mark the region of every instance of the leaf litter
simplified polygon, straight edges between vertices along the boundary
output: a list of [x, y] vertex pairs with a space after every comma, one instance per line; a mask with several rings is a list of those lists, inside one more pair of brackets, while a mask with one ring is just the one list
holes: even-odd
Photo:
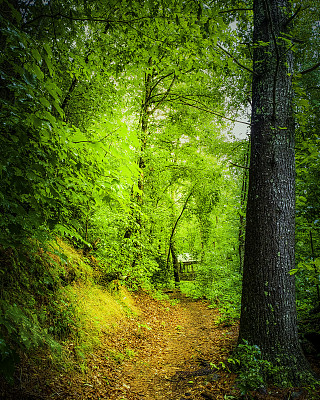
[[[140, 311], [139, 315], [132, 315], [112, 331], [104, 333], [101, 339], [101, 346], [87, 356], [86, 361], [78, 365], [78, 371], [67, 373], [44, 367], [45, 362], [37, 366], [33, 365], [20, 381], [20, 388], [15, 387], [0, 399], [31, 399], [98, 400], [102, 399], [117, 400], [227, 400], [242, 399], [236, 384], [236, 375], [229, 370], [227, 360], [236, 344], [238, 335], [238, 325], [223, 326], [216, 323], [220, 318], [218, 310], [211, 308], [206, 300], [195, 300], [188, 298], [178, 291], [171, 294], [172, 302], [154, 299], [147, 292], [141, 291], [132, 294]], [[291, 391], [274, 388], [265, 393], [253, 392], [251, 399], [291, 399]], [[304, 391], [296, 392], [298, 399], [309, 399]]]

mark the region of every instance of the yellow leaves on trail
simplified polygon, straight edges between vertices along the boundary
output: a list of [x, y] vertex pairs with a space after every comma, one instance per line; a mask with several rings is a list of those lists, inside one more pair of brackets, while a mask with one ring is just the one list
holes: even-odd
[[[202, 301], [192, 301], [179, 293], [173, 294], [181, 302], [174, 304], [166, 300], [156, 300], [144, 291], [132, 293], [119, 285], [115, 293], [115, 299], [103, 289], [84, 283], [71, 287], [73, 299], [81, 311], [80, 319], [83, 323], [82, 338], [76, 337], [65, 343], [64, 353], [67, 361], [72, 365], [76, 362], [75, 369], [64, 370], [44, 367], [48, 361], [43, 358], [42, 362], [29, 368], [28, 380], [36, 384], [43, 398], [71, 400], [77, 399], [140, 400], [177, 400], [184, 398], [195, 400], [203, 400], [203, 393], [210, 394], [217, 400], [223, 400], [225, 394], [233, 393], [234, 376], [225, 370], [213, 371], [210, 365], [220, 365], [227, 362], [228, 354], [235, 344], [237, 335], [237, 327], [228, 328], [218, 327], [215, 322], [219, 316], [216, 310], [208, 308], [208, 304]], [[78, 348], [81, 339], [84, 353]]]
[[[131, 295], [140, 311], [138, 318], [133, 316], [116, 331], [111, 332], [103, 337], [100, 349], [90, 356], [87, 362], [86, 383], [93, 386], [82, 385], [82, 398], [96, 399], [100, 397], [112, 400], [118, 400], [122, 398], [128, 400], [148, 399], [156, 400], [179, 399], [187, 393], [192, 400], [203, 399], [201, 395], [204, 391], [214, 393], [217, 399], [222, 399], [233, 384], [234, 376], [225, 371], [221, 371], [215, 379], [210, 379], [204, 375], [197, 375], [197, 371], [203, 369], [203, 362], [219, 364], [226, 361], [227, 355], [235, 342], [236, 336], [236, 328], [228, 329], [219, 327], [214, 323], [218, 316], [216, 310], [208, 308], [206, 303], [191, 301], [178, 294], [181, 303], [174, 306], [163, 300], [154, 300], [146, 292], [140, 292]], [[208, 375], [212, 377], [212, 372], [209, 367]], [[78, 385], [75, 376], [74, 385]]]

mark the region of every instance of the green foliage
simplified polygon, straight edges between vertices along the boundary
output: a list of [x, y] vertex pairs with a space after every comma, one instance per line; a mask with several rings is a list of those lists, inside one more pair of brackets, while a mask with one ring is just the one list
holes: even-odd
[[50, 319], [49, 325], [50, 323], [49, 331], [50, 333], [61, 340], [66, 339], [72, 333], [74, 334], [79, 328], [79, 321], [77, 317], [77, 310], [75, 304], [74, 305], [75, 298], [69, 298], [65, 296], [57, 296], [55, 300], [52, 301], [46, 311]]
[[[228, 324], [233, 322], [239, 318], [240, 314], [241, 280], [237, 247], [238, 247], [238, 220], [233, 217], [234, 209], [242, 206], [238, 202], [239, 190], [236, 180], [230, 179], [222, 181], [217, 178], [217, 182], [219, 189], [219, 198], [215, 197], [215, 203], [205, 211], [203, 208], [198, 209], [203, 203], [199, 202], [196, 209], [198, 213], [197, 215], [200, 222], [200, 231], [202, 234], [202, 241], [197, 250], [201, 255], [202, 259], [199, 265], [195, 265], [196, 275], [196, 281], [192, 283], [182, 282], [181, 289], [190, 295], [196, 298], [204, 297], [211, 301], [213, 307], [218, 307], [220, 312], [220, 318], [218, 323]], [[208, 190], [213, 191], [213, 186], [208, 189], [202, 188], [202, 192], [208, 194]], [[204, 196], [204, 207], [207, 207], [206, 203], [209, 196]], [[233, 201], [226, 201], [231, 197]], [[190, 233], [190, 227], [188, 226], [188, 230]]]
[[23, 308], [15, 303], [11, 304], [4, 300], [0, 300], [0, 323], [1, 327], [0, 334], [0, 356], [2, 361], [0, 372], [8, 381], [13, 383], [13, 376], [16, 364], [19, 360], [19, 352], [25, 352], [29, 353], [36, 348], [46, 346], [52, 352], [57, 354], [61, 349], [60, 344], [49, 334], [46, 323], [44, 325], [45, 313], [37, 312], [27, 307]]
[[[57, 330], [51, 323], [57, 310], [55, 307], [58, 300], [57, 295], [58, 288], [62, 285], [67, 274], [60, 263], [55, 263], [49, 268], [49, 256], [44, 253], [42, 249], [30, 243], [28, 247], [18, 255], [9, 250], [1, 249], [2, 271], [0, 278], [1, 293], [0, 302], [0, 321], [1, 355], [3, 362], [3, 375], [12, 382], [15, 364], [19, 361], [20, 353], [30, 354], [37, 348], [46, 348], [55, 355], [59, 354], [61, 347], [58, 341], [59, 337]], [[65, 314], [60, 314], [56, 320], [56, 325], [60, 327], [67, 324]]]
[[255, 345], [249, 345], [247, 341], [243, 341], [243, 343], [238, 344], [237, 348], [232, 358], [228, 359], [229, 364], [234, 368], [237, 373], [237, 385], [241, 391], [241, 393], [247, 395], [250, 391], [259, 389], [265, 386], [267, 376], [273, 368], [270, 362], [263, 359], [260, 348]]
[[124, 362], [126, 360], [128, 360], [136, 356], [136, 352], [133, 350], [129, 348], [126, 348], [124, 352], [124, 353], [114, 350], [109, 350], [108, 355], [109, 353], [109, 357], [115, 361], [120, 364]]
[[[79, 300], [80, 284], [90, 284], [84, 297], [93, 305], [94, 295], [104, 298], [94, 285], [111, 288], [110, 277], [121, 277], [129, 288], [173, 286], [172, 260], [168, 256], [170, 244], [175, 243], [177, 254], [193, 253], [201, 260], [194, 284], [181, 283], [181, 287], [197, 298], [205, 296], [221, 309], [221, 322], [230, 323], [238, 316], [240, 293], [239, 263], [237, 254], [239, 222], [234, 210], [243, 212], [239, 191], [241, 174], [225, 165], [231, 154], [237, 159], [242, 156], [242, 150], [234, 151], [226, 138], [232, 128], [224, 119], [223, 114], [236, 118], [246, 99], [251, 79], [240, 71], [230, 55], [217, 46], [219, 41], [248, 66], [251, 52], [241, 44], [238, 36], [247, 38], [250, 13], [238, 22], [239, 31], [228, 29], [233, 17], [220, 11], [228, 9], [229, 2], [204, 7], [201, 3], [164, 1], [74, 2], [69, 0], [64, 2], [32, 2], [25, 7], [23, 19], [19, 9], [1, 13], [1, 41], [4, 45], [0, 58], [1, 88], [0, 187], [0, 243], [4, 261], [0, 274], [2, 311], [4, 341], [0, 342], [1, 353], [10, 375], [16, 358], [13, 348], [28, 351], [52, 340], [61, 341], [73, 337], [78, 344], [75, 349], [84, 364], [82, 356], [90, 346], [84, 326], [90, 313]], [[86, 261], [81, 260], [58, 240], [58, 246], [51, 241], [57, 236], [66, 239], [86, 255]], [[96, 330], [89, 340], [97, 344], [102, 316], [93, 323]], [[36, 240], [42, 250], [30, 251]]]
[[96, 261], [93, 266], [88, 265], [83, 257], [73, 248], [62, 240], [58, 240], [47, 246], [46, 251], [35, 243], [24, 251], [19, 257], [8, 250], [1, 250], [0, 259], [5, 261], [2, 265], [4, 272], [0, 277], [1, 294], [0, 301], [0, 340], [1, 374], [12, 382], [15, 366], [19, 361], [21, 354], [31, 355], [35, 350], [48, 352], [54, 358], [54, 362], [61, 364], [72, 364], [72, 355], [68, 354], [69, 348], [63, 345], [71, 341], [77, 361], [81, 360], [85, 368], [85, 355], [100, 343], [101, 331], [105, 332], [126, 314], [136, 312], [132, 299], [129, 293], [117, 285], [113, 291], [113, 296], [98, 284], [101, 274], [105, 273], [104, 268]]
[[180, 286], [182, 291], [189, 296], [196, 298], [207, 298], [211, 303], [213, 308], [217, 307], [220, 313], [219, 318], [215, 323], [227, 325], [232, 324], [239, 319], [240, 315], [241, 285], [241, 278], [237, 272], [232, 271], [232, 268], [225, 266], [218, 266], [215, 264], [211, 266], [206, 265], [197, 267], [197, 278], [196, 282], [181, 282]]
[[[296, 169], [297, 173], [296, 188], [297, 199], [296, 204], [296, 267], [292, 272], [296, 280], [297, 302], [299, 317], [302, 322], [305, 318], [307, 314], [312, 315], [314, 310], [320, 303], [319, 278], [319, 264], [318, 260], [320, 252], [319, 205], [319, 94], [318, 88], [320, 76], [318, 67], [306, 74], [298, 75], [294, 82], [295, 93], [296, 141]], [[313, 28], [313, 21], [319, 17], [319, 10], [310, 2], [308, 12], [302, 13], [295, 23], [293, 35], [298, 35], [303, 41], [295, 55], [296, 67], [297, 71], [305, 71], [317, 63], [314, 55], [313, 48], [319, 45], [319, 27], [317, 23]], [[314, 331], [319, 329], [315, 319], [311, 318], [313, 327], [306, 327], [301, 321], [301, 330], [310, 329]]]
[[[42, 213], [51, 206], [49, 190], [45, 188], [45, 179], [41, 175], [49, 166], [47, 160], [54, 156], [51, 150], [47, 153], [43, 144], [51, 138], [50, 130], [55, 123], [55, 118], [47, 111], [49, 103], [46, 103], [42, 93], [45, 89], [43, 82], [44, 77], [40, 72], [38, 62], [25, 49], [29, 47], [30, 43], [28, 36], [22, 33], [9, 23], [2, 20], [2, 32], [6, 44], [3, 56], [6, 58], [1, 60], [1, 66], [8, 92], [1, 98], [2, 105], [1, 109], [2, 119], [1, 152], [1, 167], [3, 184], [1, 188], [1, 208], [4, 218], [1, 219], [1, 243], [7, 247], [21, 241], [27, 232], [43, 230], [43, 220], [48, 218]], [[44, 114], [42, 119], [38, 116], [40, 111]], [[29, 163], [29, 168], [25, 170], [25, 163]]]
[[[204, 72], [207, 65], [207, 53], [203, 60], [197, 56], [198, 44], [209, 40], [209, 31], [222, 31], [225, 26], [216, 9], [206, 9], [200, 14], [196, 5], [175, 9], [174, 13], [162, 4], [155, 8], [150, 4], [120, 4], [120, 8], [113, 10], [112, 3], [108, 7], [121, 19], [129, 16], [131, 11], [142, 17], [138, 36], [136, 31], [120, 24], [107, 27], [96, 20], [106, 11], [98, 0], [92, 9], [80, 3], [76, 5], [66, 2], [61, 9], [52, 4], [49, 11], [68, 16], [68, 9], [75, 15], [91, 17], [85, 22], [57, 17], [54, 25], [41, 16], [49, 10], [46, 4], [31, 4], [22, 28], [20, 18], [14, 26], [9, 20], [5, 21], [3, 32], [6, 45], [2, 65], [8, 91], [5, 97], [3, 112], [11, 116], [5, 126], [8, 139], [1, 147], [9, 157], [3, 169], [5, 173], [2, 198], [4, 202], [3, 245], [12, 246], [15, 232], [17, 244], [33, 235], [43, 242], [52, 232], [67, 237], [79, 246], [91, 248], [91, 244], [99, 239], [98, 256], [109, 259], [113, 269], [120, 269], [138, 279], [147, 281], [160, 268], [156, 260], [165, 254], [169, 228], [167, 224], [167, 209], [172, 203], [171, 194], [187, 191], [193, 186], [204, 161], [207, 165], [202, 180], [194, 194], [194, 213], [200, 218], [201, 234], [206, 241], [205, 215], [218, 199], [218, 182], [214, 183], [219, 173], [208, 171], [209, 153], [214, 146], [211, 131], [218, 130], [205, 112], [200, 116], [196, 110], [186, 112], [185, 105], [175, 101], [181, 96], [192, 107], [198, 104], [190, 98], [196, 94], [203, 107], [208, 107], [212, 97], [217, 107], [223, 104], [223, 98], [218, 88], [208, 84], [213, 78]], [[142, 135], [136, 125], [140, 116], [130, 110], [141, 103], [141, 93], [144, 74], [150, 76], [154, 98], [159, 100], [150, 103], [148, 143], [141, 145]], [[136, 162], [141, 153], [145, 163], [143, 192], [139, 185], [141, 171]], [[161, 196], [155, 194], [159, 186], [167, 188]], [[221, 78], [218, 63], [212, 72]], [[46, 37], [37, 31], [46, 25]], [[159, 40], [155, 42], [148, 33], [150, 29]], [[170, 160], [173, 149], [176, 154], [176, 162]], [[143, 193], [144, 203], [135, 201]], [[123, 240], [128, 229], [134, 233]], [[193, 42], [186, 41], [192, 31]], [[163, 17], [162, 12], [168, 13], [168, 19]], [[129, 84], [131, 97], [126, 92]], [[18, 72], [12, 75], [12, 66]], [[172, 73], [178, 79], [171, 81]], [[169, 174], [162, 173], [167, 166]], [[155, 114], [158, 109], [163, 118]], [[168, 270], [163, 279], [168, 279]], [[164, 135], [158, 135], [159, 128]], [[168, 30], [171, 34], [168, 42]]]
[[[298, 381], [302, 384], [313, 387], [317, 384], [315, 379], [309, 374], [299, 373], [299, 365], [293, 375], [292, 370], [291, 370], [283, 365], [274, 364], [267, 360], [263, 359], [261, 349], [256, 345], [251, 345], [244, 339], [243, 342], [238, 344], [234, 352], [232, 357], [228, 359], [228, 363], [231, 369], [235, 371], [237, 375], [237, 385], [241, 391], [242, 394], [251, 396], [249, 392], [261, 388], [266, 388], [271, 383], [280, 387], [288, 387], [292, 386], [292, 380]], [[291, 355], [285, 355], [289, 357]]]

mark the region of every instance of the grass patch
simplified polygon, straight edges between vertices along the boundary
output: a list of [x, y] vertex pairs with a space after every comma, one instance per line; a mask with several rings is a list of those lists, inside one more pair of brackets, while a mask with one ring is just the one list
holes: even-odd
[[65, 300], [65, 304], [68, 300], [73, 308], [71, 315], [73, 323], [73, 327], [65, 343], [64, 349], [65, 365], [71, 365], [80, 361], [85, 366], [86, 355], [91, 352], [97, 349], [101, 346], [101, 339], [103, 335], [108, 334], [117, 328], [121, 324], [125, 323], [127, 317], [132, 314], [138, 315], [139, 311], [135, 305], [134, 300], [128, 291], [125, 287], [119, 287], [116, 292], [110, 293], [106, 288], [93, 284], [79, 282], [62, 289], [61, 297]]
[[78, 362], [85, 367], [86, 354], [101, 345], [101, 335], [108, 333], [126, 320], [128, 315], [139, 315], [139, 311], [130, 292], [117, 281], [113, 281], [108, 287], [98, 285], [99, 265], [92, 267], [81, 254], [70, 245], [57, 237], [43, 248], [36, 244], [18, 254], [10, 250], [0, 249], [0, 260], [4, 259], [3, 272], [0, 276], [0, 285], [2, 289], [0, 293], [0, 357], [1, 363], [0, 374], [12, 382], [16, 365], [23, 359], [33, 360], [35, 354], [46, 365], [45, 357], [57, 366], [71, 368]]

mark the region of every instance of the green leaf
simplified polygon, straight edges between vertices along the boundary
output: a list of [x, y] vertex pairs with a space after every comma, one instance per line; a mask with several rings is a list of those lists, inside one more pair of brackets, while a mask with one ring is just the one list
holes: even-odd
[[45, 107], [48, 108], [50, 108], [50, 102], [44, 97], [42, 97], [39, 99], [41, 104]]
[[44, 75], [39, 66], [38, 65], [34, 65], [33, 67], [33, 71], [37, 77], [38, 79], [42, 81], [44, 79]]
[[32, 48], [31, 51], [31, 53], [35, 59], [39, 62], [43, 61], [42, 60], [42, 58], [38, 50], [34, 48]]
[[298, 271], [298, 270], [296, 267], [295, 269], [291, 269], [289, 272], [290, 275], [293, 275], [297, 273]]
[[55, 108], [58, 112], [61, 118], [63, 119], [65, 115], [64, 111], [63, 110], [60, 106], [58, 102], [55, 99], [52, 103]]
[[35, 128], [40, 128], [38, 127], [42, 126], [42, 121], [39, 117], [34, 114], [30, 114], [29, 119], [30, 119], [32, 124], [33, 124]]
[[44, 56], [44, 60], [49, 71], [50, 76], [53, 76], [53, 71], [54, 71], [52, 63], [50, 58], [46, 55]]
[[46, 41], [43, 45], [43, 47], [46, 51], [49, 57], [52, 58], [52, 51], [48, 43]]
[[314, 261], [314, 264], [317, 265], [315, 266], [319, 268], [320, 266], [320, 258], [316, 258]]
[[56, 121], [55, 117], [49, 112], [48, 111], [44, 111], [43, 113], [45, 118], [53, 125], [55, 125]]

